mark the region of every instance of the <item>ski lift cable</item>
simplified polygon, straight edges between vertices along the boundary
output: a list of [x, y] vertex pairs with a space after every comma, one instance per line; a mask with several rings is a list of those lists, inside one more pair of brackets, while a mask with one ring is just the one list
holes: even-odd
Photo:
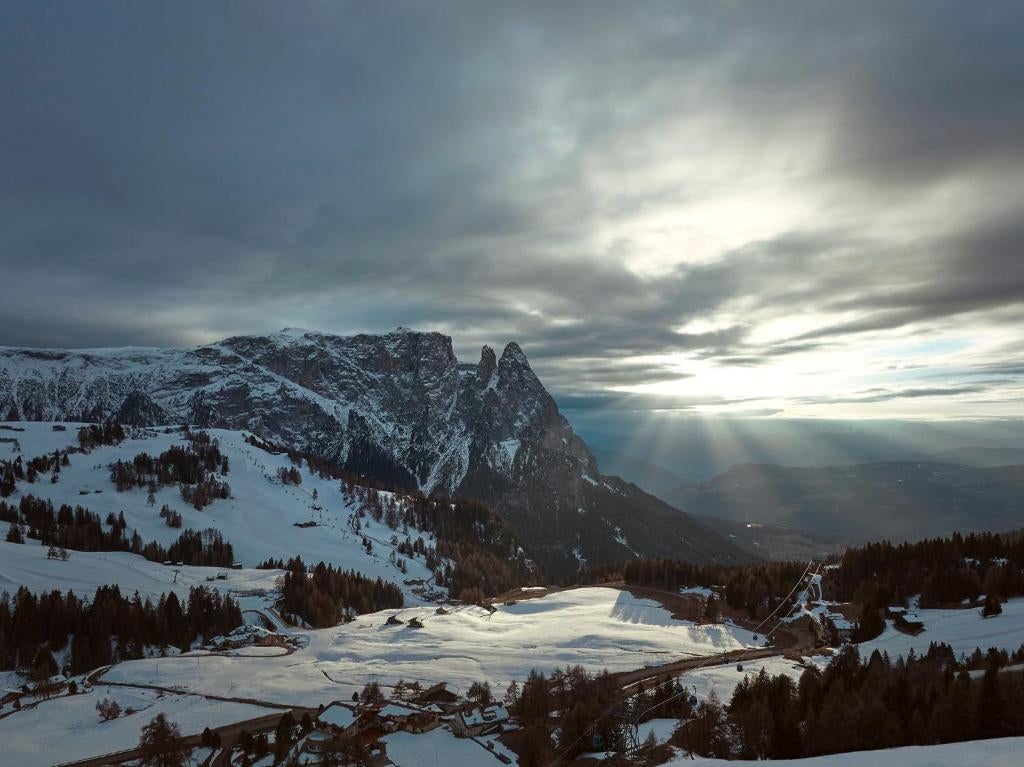
[[[805, 570], [789, 593], [769, 615], [754, 629], [754, 633], [764, 626], [779, 609], [799, 587], [806, 577], [815, 560], [811, 560]], [[641, 712], [636, 718], [638, 720], [655, 709], [683, 696], [687, 692], [683, 691]], [[734, 660], [739, 664], [756, 648], [748, 648], [739, 654]], [[691, 674], [710, 664], [711, 657], [687, 673]], [[776, 623], [769, 633], [769, 635], [779, 628], [788, 616], [783, 616]], [[820, 563], [813, 574], [817, 575], [820, 570]]]
[[[599, 716], [594, 719], [590, 726], [579, 736], [559, 751], [545, 767], [554, 767], [562, 758], [569, 751], [589, 734], [597, 723], [612, 713], [619, 706], [613, 705], [607, 709]], [[811, 559], [789, 593], [763, 621], [755, 628], [754, 633], [772, 618], [800, 586], [816, 561]], [[680, 697], [688, 692], [684, 691], [665, 700], [641, 713], [636, 719], [638, 719], [656, 708]], [[709, 656], [706, 660], [688, 672], [693, 673], [707, 666], [714, 660], [714, 656]], [[752, 652], [754, 648], [749, 648], [736, 660], [742, 660], [748, 652]], [[773, 631], [782, 624], [784, 618], [779, 620]], [[821, 568], [819, 563], [816, 573]]]

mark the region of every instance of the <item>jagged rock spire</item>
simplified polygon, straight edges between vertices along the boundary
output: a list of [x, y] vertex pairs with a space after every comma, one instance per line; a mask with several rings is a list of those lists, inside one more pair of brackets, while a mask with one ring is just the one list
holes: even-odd
[[497, 367], [497, 362], [495, 353], [492, 347], [488, 345], [483, 345], [481, 352], [481, 357], [478, 366], [478, 379], [481, 384], [486, 385], [490, 380]]

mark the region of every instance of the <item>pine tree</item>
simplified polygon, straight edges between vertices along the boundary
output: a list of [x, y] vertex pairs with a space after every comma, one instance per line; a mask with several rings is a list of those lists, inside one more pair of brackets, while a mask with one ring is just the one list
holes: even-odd
[[185, 749], [180, 745], [181, 735], [180, 730], [176, 724], [170, 721], [164, 713], [160, 713], [149, 722], [142, 730], [138, 744], [142, 757], [139, 763], [147, 767], [185, 767], [189, 760], [191, 753], [191, 749]]
[[981, 615], [986, 618], [1002, 614], [1002, 605], [998, 596], [992, 593], [987, 593]]
[[20, 544], [24, 544], [24, 537], [20, 527], [17, 523], [12, 522], [6, 536], [6, 542]]
[[1004, 702], [1000, 684], [998, 655], [994, 649], [989, 651], [988, 664], [975, 700], [975, 719], [978, 738], [992, 738], [999, 737], [1005, 734], [1004, 720]]
[[705, 603], [703, 613], [703, 621], [706, 623], [715, 623], [719, 620], [721, 612], [719, 602], [715, 596], [710, 596]]
[[58, 672], [56, 661], [50, 651], [42, 646], [38, 651], [32, 663], [32, 677], [40, 682], [53, 676]]

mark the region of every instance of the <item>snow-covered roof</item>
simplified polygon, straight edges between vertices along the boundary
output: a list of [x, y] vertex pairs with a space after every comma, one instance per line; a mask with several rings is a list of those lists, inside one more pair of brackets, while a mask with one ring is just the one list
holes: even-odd
[[715, 597], [716, 595], [713, 590], [704, 586], [691, 586], [689, 587], [684, 587], [679, 589], [679, 594], [690, 595], [696, 595], [707, 598]]
[[418, 713], [423, 713], [422, 710], [401, 704], [389, 703], [379, 710], [378, 714], [382, 717], [406, 717]]
[[345, 728], [351, 725], [355, 720], [355, 715], [351, 709], [338, 703], [333, 703], [323, 710], [318, 717], [318, 721], [328, 725]]
[[465, 713], [461, 715], [466, 726], [474, 726], [504, 722], [508, 720], [509, 716], [508, 712], [504, 705], [500, 704], [481, 709], [477, 708]]

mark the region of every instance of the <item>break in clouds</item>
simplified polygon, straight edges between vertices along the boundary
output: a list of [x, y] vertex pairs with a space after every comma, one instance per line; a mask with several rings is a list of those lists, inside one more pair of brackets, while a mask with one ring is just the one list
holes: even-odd
[[53, 346], [196, 343], [295, 324], [334, 332], [383, 331], [400, 324], [451, 333], [460, 356], [475, 361], [481, 344], [517, 339], [551, 389], [574, 401], [760, 412], [1004, 416], [1019, 410], [1024, 352], [1024, 215], [1018, 184], [1024, 170], [1024, 9], [1017, 3], [678, 3], [376, 4], [356, 3], [134, 4], [15, 2], [4, 7], [0, 29], [0, 95], [3, 99], [0, 250], [5, 279], [0, 344]]

